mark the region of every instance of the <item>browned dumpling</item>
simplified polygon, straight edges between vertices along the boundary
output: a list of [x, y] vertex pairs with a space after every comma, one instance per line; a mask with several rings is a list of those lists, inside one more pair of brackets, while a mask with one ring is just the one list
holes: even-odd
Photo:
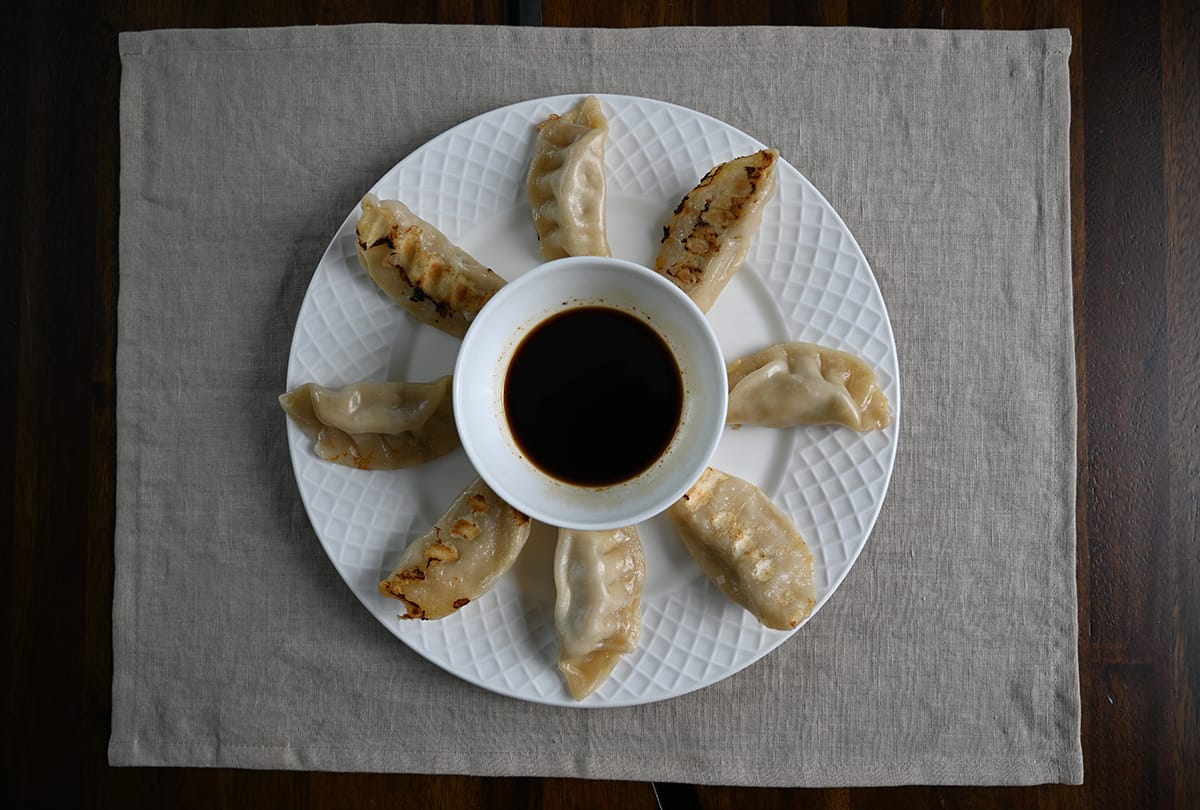
[[608, 122], [596, 97], [590, 95], [565, 115], [552, 115], [538, 125], [533, 157], [527, 179], [529, 200], [542, 254], [547, 259], [586, 255], [611, 256], [606, 229], [606, 187], [604, 148], [608, 130]]
[[861, 359], [848, 353], [809, 343], [795, 342], [775, 345], [757, 353], [734, 361], [728, 365], [729, 397], [727, 423], [782, 427], [801, 425], [840, 424], [861, 431], [882, 429], [891, 423], [891, 406], [879, 385], [875, 372]]
[[731, 599], [749, 611], [766, 627], [784, 630], [792, 629], [811, 614], [816, 601], [812, 556], [803, 538], [791, 519], [770, 501], [766, 494], [752, 484], [710, 467], [687, 493], [667, 511], [689, 552], [707, 576]]
[[428, 533], [410, 543], [390, 576], [379, 584], [381, 593], [404, 603], [407, 609], [402, 619], [440, 619], [484, 595], [514, 562], [528, 538], [531, 527], [531, 519], [502, 500], [478, 477], [456, 499]]
[[729, 161], [714, 168], [680, 202], [664, 233], [655, 268], [687, 293], [703, 311], [707, 312], [744, 261], [752, 239], [761, 224], [764, 207], [774, 193], [777, 150], [765, 149], [756, 153]]
[[580, 701], [593, 692], [609, 675], [621, 656], [636, 650], [641, 626], [640, 600], [645, 582], [644, 551], [635, 526], [604, 531], [559, 530], [554, 562], [556, 593], [555, 620], [559, 643], [558, 666], [573, 697]]
[[417, 465], [449, 453], [460, 445], [452, 408], [451, 375], [429, 383], [393, 382], [360, 382], [336, 390], [309, 383], [278, 397], [287, 415], [315, 442], [315, 454], [328, 461], [361, 469], [398, 469]]
[[359, 260], [374, 282], [394, 301], [415, 317], [456, 337], [462, 337], [476, 314], [505, 282], [502, 278], [455, 245], [431, 224], [419, 218], [401, 202], [392, 200], [381, 201], [372, 194], [366, 194], [361, 202], [362, 214], [356, 228]]

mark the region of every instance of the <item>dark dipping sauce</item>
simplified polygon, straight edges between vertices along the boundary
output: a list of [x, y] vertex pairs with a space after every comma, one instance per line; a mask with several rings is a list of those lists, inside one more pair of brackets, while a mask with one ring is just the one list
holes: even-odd
[[602, 306], [585, 306], [561, 312], [540, 324], [520, 342], [507, 371], [504, 388], [504, 407], [509, 427], [521, 451], [543, 472], [566, 483], [584, 486], [607, 486], [627, 481], [649, 468], [667, 449], [680, 423], [684, 388], [678, 363], [663, 338], [649, 325], [626, 312]]

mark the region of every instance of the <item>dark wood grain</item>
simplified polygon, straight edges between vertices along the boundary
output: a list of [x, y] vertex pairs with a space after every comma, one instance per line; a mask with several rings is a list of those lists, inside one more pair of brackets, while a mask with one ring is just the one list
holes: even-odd
[[[1087, 504], [1089, 613], [1080, 630], [1087, 651], [1084, 695], [1089, 733], [1095, 737], [1084, 764], [1095, 786], [1123, 806], [1161, 806], [1161, 786], [1154, 772], [1159, 755], [1165, 754], [1159, 701], [1165, 693], [1164, 668], [1152, 660], [1152, 647], [1164, 641], [1151, 628], [1168, 541], [1167, 399], [1145, 393], [1166, 388], [1166, 323], [1162, 127], [1159, 8], [1150, 4], [1123, 9], [1116, 3], [1090, 4], [1085, 11], [1083, 57], [1085, 124], [1086, 253], [1082, 292], [1086, 330], [1083, 350], [1089, 371], [1086, 395], [1088, 442], [1080, 461], [1087, 471]], [[1139, 727], [1147, 759], [1122, 766], [1131, 733]]]
[[1200, 807], [1200, 138], [1200, 6], [1191, 0], [1140, 3], [995, 0], [987, 3], [862, 0], [670, 0], [652, 5], [626, 0], [543, 0], [544, 24], [582, 26], [773, 24], [1002, 28], [1067, 27], [1072, 31], [1071, 218], [1079, 406], [1078, 563], [1085, 783], [1082, 787], [777, 790], [555, 779], [511, 779], [107, 767], [106, 751], [111, 719], [111, 621], [114, 503], [118, 182], [118, 31], [156, 28], [320, 24], [366, 21], [506, 24], [517, 21], [517, 2], [338, 0], [295, 2], [109, 2], [22, 4], [9, 12], [3, 31], [3, 224], [16, 250], [0, 278], [0, 330], [7, 387], [0, 394], [2, 424], [0, 524], [7, 587], [0, 622], [5, 732], [0, 773], [8, 806], [58, 806], [71, 797], [84, 805], [127, 807], [407, 807], [836, 808]]
[[1158, 606], [1158, 623], [1164, 629], [1162, 645], [1151, 652], [1165, 657], [1167, 692], [1164, 702], [1166, 744], [1173, 753], [1160, 762], [1157, 776], [1166, 802], [1179, 807], [1198, 805], [1196, 763], [1200, 763], [1200, 9], [1195, 2], [1176, 0], [1163, 4], [1160, 23], [1161, 43], [1165, 215], [1165, 292], [1167, 300], [1167, 391], [1168, 413], [1169, 517], [1165, 556], [1167, 586]]

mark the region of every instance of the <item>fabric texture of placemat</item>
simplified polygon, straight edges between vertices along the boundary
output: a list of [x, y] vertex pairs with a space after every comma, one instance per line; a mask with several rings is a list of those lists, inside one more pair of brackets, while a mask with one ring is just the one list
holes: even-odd
[[[109, 758], [113, 764], [557, 776], [759, 785], [1008, 784], [1082, 781], [1074, 520], [1076, 410], [1069, 249], [1067, 31], [957, 32], [761, 28], [604, 30], [372, 25], [322, 28], [122, 33], [118, 442], [113, 712]], [[761, 661], [718, 684], [672, 700], [631, 708], [587, 710], [541, 706], [501, 697], [461, 681], [412, 652], [363, 610], [325, 556], [300, 503], [278, 405], [296, 313], [326, 243], [365, 190], [398, 160], [441, 131], [492, 108], [529, 98], [583, 91], [655, 97], [706, 112], [774, 146], [822, 191], [847, 222], [873, 266], [892, 317], [900, 358], [903, 410], [894, 480], [872, 537], [839, 591], [802, 631]]]

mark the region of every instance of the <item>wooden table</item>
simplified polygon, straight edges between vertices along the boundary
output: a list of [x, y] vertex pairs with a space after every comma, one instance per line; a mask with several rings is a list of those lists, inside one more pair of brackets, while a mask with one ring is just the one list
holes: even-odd
[[[633, 1], [545, 0], [404, 3], [390, 0], [106, 2], [40, 2], [8, 12], [4, 30], [4, 224], [17, 255], [0, 276], [5, 378], [11, 380], [0, 393], [1, 481], [11, 482], [2, 508], [7, 587], [4, 602], [4, 792], [21, 806], [61, 806], [72, 794], [88, 805], [300, 807], [304, 806], [713, 808], [836, 807], [1200, 807], [1200, 110], [1200, 5], [1193, 0], [1142, 3], [999, 0], [982, 4], [840, 0], [690, 0], [647, 8]], [[118, 185], [118, 31], [159, 28], [399, 22], [536, 24], [538, 15], [546, 26], [600, 26], [761, 24], [990, 28], [1071, 28], [1071, 193], [1079, 405], [1078, 571], [1085, 783], [1082, 787], [776, 790], [556, 779], [270, 772], [200, 769], [111, 769], [105, 762], [111, 715]]]

